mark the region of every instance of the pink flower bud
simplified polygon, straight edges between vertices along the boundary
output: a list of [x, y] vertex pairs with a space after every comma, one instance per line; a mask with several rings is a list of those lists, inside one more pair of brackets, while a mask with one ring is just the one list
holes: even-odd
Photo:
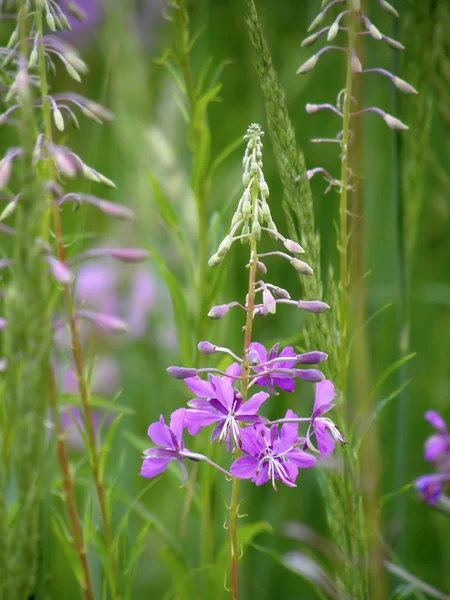
[[314, 383], [319, 382], [324, 380], [325, 378], [324, 374], [320, 371], [315, 369], [309, 369], [305, 370], [301, 369], [294, 369], [295, 377], [300, 378], [306, 381]]
[[127, 331], [127, 324], [121, 319], [112, 315], [108, 315], [104, 313], [99, 313], [94, 311], [88, 310], [81, 310], [77, 311], [76, 316], [80, 318], [85, 318], [91, 321], [96, 325], [102, 329], [108, 332], [115, 333], [121, 333]]
[[185, 379], [197, 376], [198, 374], [197, 370], [193, 368], [187, 368], [174, 366], [170, 366], [172, 367], [167, 368], [167, 372], [172, 376], [177, 379]]
[[294, 241], [289, 239], [285, 239], [283, 243], [286, 249], [293, 254], [297, 254], [298, 255], [304, 253], [304, 249], [298, 243]]
[[388, 126], [393, 130], [407, 130], [410, 128], [398, 119], [388, 114], [386, 114], [383, 118]]
[[217, 346], [207, 341], [203, 341], [199, 342], [198, 347], [199, 351], [204, 354], [214, 354], [216, 351]]
[[296, 271], [304, 275], [313, 275], [313, 271], [311, 267], [306, 263], [295, 258], [293, 258], [290, 262], [290, 263], [294, 268]]
[[316, 313], [322, 313], [330, 309], [329, 305], [323, 302], [319, 301], [304, 301], [300, 300], [298, 303], [298, 307], [309, 312]]
[[328, 356], [326, 353], [318, 351], [312, 351], [304, 354], [297, 355], [297, 359], [300, 364], [319, 364], [327, 360]]
[[56, 281], [63, 285], [67, 285], [71, 283], [73, 279], [73, 275], [69, 268], [62, 262], [51, 255], [47, 255], [45, 258], [50, 267], [51, 272]]
[[222, 304], [224, 305], [219, 305], [212, 307], [208, 314], [208, 315], [211, 319], [218, 320], [222, 318], [228, 313], [229, 309], [229, 308], [228, 304]]

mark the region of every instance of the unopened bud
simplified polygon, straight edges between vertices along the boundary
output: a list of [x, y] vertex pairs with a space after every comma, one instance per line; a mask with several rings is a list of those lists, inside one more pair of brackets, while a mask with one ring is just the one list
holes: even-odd
[[29, 65], [28, 65], [30, 69], [34, 67], [37, 64], [38, 60], [38, 52], [36, 48], [37, 47], [33, 47], [32, 52], [31, 50], [29, 61]]
[[306, 106], [306, 112], [311, 115], [316, 113], [319, 112], [320, 108], [318, 104], [307, 103]]
[[212, 354], [216, 353], [217, 346], [207, 341], [203, 341], [199, 342], [198, 347], [199, 351], [204, 354]]
[[262, 206], [262, 215], [263, 219], [265, 222], [269, 222], [271, 219], [271, 214], [269, 206], [267, 203], [268, 202], [264, 202]]
[[379, 0], [379, 2], [382, 8], [383, 8], [393, 16], [395, 17], [399, 17], [399, 14], [395, 8], [385, 0]]
[[55, 20], [53, 16], [50, 12], [47, 12], [46, 15], [46, 21], [49, 28], [52, 32], [55, 32], [56, 30], [56, 25]]
[[339, 29], [339, 24], [336, 22], [334, 22], [330, 28], [328, 32], [327, 39], [330, 42], [335, 38], [338, 33]]
[[351, 67], [352, 71], [356, 73], [360, 73], [362, 70], [362, 65], [358, 57], [354, 51], [351, 58]]
[[388, 126], [393, 130], [407, 130], [410, 128], [398, 119], [388, 114], [386, 114], [383, 118]]
[[305, 370], [301, 369], [295, 369], [294, 371], [295, 377], [300, 378], [306, 381], [313, 383], [319, 382], [324, 380], [325, 378], [324, 374], [320, 371], [315, 369], [309, 369]]
[[393, 77], [392, 80], [395, 86], [401, 91], [406, 94], [418, 94], [417, 90], [411, 85], [409, 83], [398, 77]]
[[223, 257], [230, 249], [233, 243], [233, 238], [231, 235], [227, 235], [221, 243], [217, 251], [217, 255], [219, 255], [219, 257]]
[[314, 34], [313, 34], [304, 39], [301, 44], [301, 47], [306, 47], [311, 45], [315, 43], [316, 42], [320, 35], [320, 33], [316, 33]]
[[0, 190], [7, 186], [11, 176], [12, 172], [11, 160], [8, 156], [0, 162]]
[[81, 21], [85, 21], [87, 18], [87, 16], [83, 9], [74, 2], [72, 1], [68, 1], [66, 6], [69, 13], [76, 18]]
[[210, 319], [218, 320], [224, 317], [229, 311], [229, 306], [228, 304], [224, 304], [222, 305], [217, 305], [211, 308], [209, 312], [208, 313], [208, 317], [212, 318]]
[[293, 258], [290, 262], [290, 263], [294, 268], [296, 271], [304, 275], [313, 275], [313, 271], [311, 267], [306, 263], [295, 258]]
[[247, 220], [250, 218], [251, 214], [251, 204], [247, 196], [244, 200], [242, 207], [242, 214], [244, 219]]
[[318, 61], [318, 56], [314, 55], [309, 59], [297, 70], [297, 74], [303, 74], [308, 72], [312, 70], [316, 65]]
[[212, 268], [216, 267], [217, 266], [222, 263], [223, 259], [224, 258], [217, 253], [216, 253], [212, 255], [208, 262], [208, 266]]
[[318, 351], [313, 351], [303, 354], [297, 355], [297, 359], [300, 364], [319, 364], [327, 360], [328, 356], [326, 353]]
[[262, 261], [257, 261], [256, 266], [257, 271], [262, 274], [267, 274], [267, 268], [264, 263], [260, 262]]
[[245, 224], [241, 232], [241, 242], [242, 244], [246, 244], [249, 240], [248, 241], [248, 237], [250, 234], [250, 229], [248, 225], [246, 224]]
[[117, 260], [120, 260], [124, 262], [141, 262], [147, 260], [149, 256], [149, 251], [139, 248], [121, 248], [119, 249], [113, 249], [111, 252], [111, 256]]
[[56, 281], [64, 285], [67, 285], [71, 283], [73, 279], [73, 275], [69, 268], [65, 264], [54, 257], [50, 255], [46, 255], [46, 260], [49, 265], [51, 272]]
[[103, 174], [96, 172], [96, 174], [100, 182], [104, 184], [106, 186], [115, 189], [117, 189], [117, 187], [115, 183], [110, 179], [104, 176]]
[[380, 40], [382, 39], [382, 35], [381, 33], [376, 26], [371, 23], [368, 27], [368, 31], [372, 38], [376, 40]]
[[233, 227], [242, 220], [243, 220], [243, 216], [241, 212], [239, 211], [240, 212], [235, 212], [235, 214], [233, 216], [231, 224], [231, 227]]
[[389, 46], [395, 50], [401, 51], [405, 49], [405, 46], [396, 40], [388, 37], [384, 35], [384, 40]]
[[263, 304], [268, 313], [275, 314], [276, 312], [276, 302], [271, 292], [267, 289], [266, 288], [263, 292]]
[[291, 297], [288, 291], [283, 288], [276, 286], [273, 290], [273, 292], [277, 298], [284, 299], [290, 299]]
[[352, 7], [354, 11], [360, 11], [361, 9], [361, 7], [360, 0], [352, 0]]
[[294, 241], [289, 239], [285, 239], [283, 243], [286, 249], [293, 254], [295, 254], [299, 255], [303, 253], [304, 253], [304, 249], [298, 243]]
[[269, 197], [269, 188], [266, 182], [265, 181], [261, 181], [263, 182], [260, 182], [260, 187], [261, 195], [265, 197], [265, 198]]
[[307, 32], [313, 31], [317, 26], [321, 24], [325, 16], [326, 15], [322, 12], [317, 15], [317, 16], [313, 21], [308, 28]]
[[76, 81], [80, 83], [81, 82], [81, 78], [79, 74], [75, 68], [69, 63], [66, 63], [65, 66], [66, 69], [68, 74]]
[[15, 200], [10, 201], [3, 210], [0, 216], [0, 221], [2, 221], [6, 219], [13, 214], [17, 205], [17, 201]]
[[257, 240], [255, 241], [260, 241], [261, 237], [261, 227], [259, 222], [258, 221], [254, 221], [252, 224], [252, 236]]
[[323, 302], [319, 301], [306, 301], [300, 300], [298, 303], [298, 307], [309, 312], [316, 313], [322, 313], [330, 309], [329, 305]]
[[270, 238], [275, 241], [278, 239], [278, 234], [277, 236], [278, 231], [276, 226], [274, 222], [271, 219], [268, 224], [269, 234]]
[[56, 107], [53, 111], [53, 116], [54, 122], [58, 130], [62, 132], [64, 131], [64, 120], [61, 111], [57, 108]]
[[172, 367], [167, 368], [167, 372], [172, 376], [177, 379], [185, 379], [197, 376], [198, 374], [197, 370], [193, 368], [187, 368], [174, 366], [170, 366]]

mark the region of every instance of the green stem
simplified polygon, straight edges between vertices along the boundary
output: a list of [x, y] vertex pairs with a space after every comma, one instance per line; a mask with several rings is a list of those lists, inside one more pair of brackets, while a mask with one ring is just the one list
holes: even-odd
[[[250, 243], [249, 281], [248, 286], [247, 315], [245, 329], [244, 342], [242, 372], [242, 384], [241, 391], [244, 403], [248, 397], [249, 371], [249, 352], [252, 339], [253, 320], [253, 316], [255, 304], [255, 290], [257, 259], [257, 243], [256, 238], [252, 235]], [[237, 523], [239, 507], [239, 494], [240, 480], [233, 477], [230, 510], [229, 534], [230, 538], [230, 578], [231, 582], [230, 591], [230, 596], [231, 600], [238, 600], [239, 588], [239, 575], [238, 571], [239, 563], [238, 534], [237, 536]], [[256, 184], [254, 184], [252, 198], [252, 214], [256, 209], [256, 205], [258, 190]], [[236, 458], [239, 458], [240, 453], [239, 448], [236, 453]]]
[[[84, 422], [87, 438], [87, 445], [103, 523], [106, 545], [111, 563], [115, 588], [112, 592], [112, 597], [116, 597], [118, 582], [118, 576], [110, 518], [100, 464], [100, 459], [97, 444], [90, 398], [90, 393], [85, 370], [80, 338], [77, 326], [71, 287], [68, 283], [64, 288], [64, 298], [69, 321], [72, 349], [79, 386], [81, 402], [83, 410]], [[39, 43], [39, 65], [44, 124], [44, 132], [49, 143], [53, 143], [53, 135], [50, 104], [48, 100], [48, 85], [45, 60], [45, 53], [43, 45]], [[61, 218], [59, 210], [55, 203], [52, 203], [52, 213], [58, 250], [58, 256], [60, 261], [65, 264], [66, 259]], [[43, 39], [43, 26], [42, 7], [38, 5], [37, 10], [37, 31], [40, 39]], [[48, 176], [51, 181], [57, 181], [57, 175], [53, 159], [48, 159]]]

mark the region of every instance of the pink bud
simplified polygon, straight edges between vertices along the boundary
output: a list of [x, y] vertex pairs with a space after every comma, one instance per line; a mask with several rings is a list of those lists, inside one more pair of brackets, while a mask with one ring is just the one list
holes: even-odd
[[215, 320], [219, 320], [225, 316], [229, 310], [229, 305], [227, 304], [222, 304], [224, 305], [219, 305], [212, 307], [208, 314], [209, 317]]
[[167, 371], [170, 375], [177, 379], [185, 379], [197, 376], [198, 374], [197, 370], [193, 368], [188, 368], [172, 366], [167, 369]]
[[316, 313], [322, 313], [330, 309], [329, 305], [323, 302], [319, 301], [304, 301], [300, 300], [298, 303], [298, 307], [309, 312]]
[[386, 114], [383, 118], [388, 126], [393, 130], [407, 130], [410, 128], [398, 119], [388, 114]]
[[0, 190], [7, 186], [12, 173], [11, 163], [11, 159], [7, 155], [0, 163]]
[[319, 364], [327, 360], [328, 356], [326, 353], [318, 351], [313, 351], [303, 354], [297, 355], [297, 359], [300, 364]]
[[217, 346], [207, 341], [203, 341], [199, 342], [198, 347], [199, 351], [204, 354], [214, 354], [216, 351]]
[[126, 249], [115, 249], [111, 251], [111, 256], [116, 259], [126, 262], [139, 262], [147, 260], [149, 256], [149, 251], [138, 248], [128, 248]]
[[263, 304], [268, 313], [275, 314], [276, 310], [276, 303], [274, 298], [270, 291], [266, 288], [263, 292]]
[[50, 267], [50, 269], [55, 280], [64, 285], [70, 284], [73, 279], [73, 275], [69, 268], [62, 262], [51, 255], [47, 255], [45, 258]]
[[324, 374], [320, 371], [315, 369], [309, 369], [305, 370], [301, 369], [294, 369], [295, 377], [301, 378], [306, 381], [314, 383], [319, 382], [324, 380], [325, 378]]
[[81, 318], [85, 318], [91, 321], [96, 325], [102, 329], [108, 332], [117, 333], [125, 332], [127, 330], [127, 326], [125, 322], [121, 319], [112, 315], [108, 315], [103, 313], [98, 313], [94, 311], [88, 310], [82, 310], [77, 311], [76, 316]]

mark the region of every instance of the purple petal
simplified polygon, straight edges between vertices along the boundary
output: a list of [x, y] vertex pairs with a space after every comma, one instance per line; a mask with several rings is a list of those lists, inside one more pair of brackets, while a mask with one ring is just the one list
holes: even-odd
[[438, 457], [446, 452], [448, 446], [450, 448], [449, 442], [444, 435], [440, 434], [434, 434], [427, 439], [425, 443], [425, 459], [428, 461], [435, 461]]
[[336, 395], [335, 389], [333, 383], [329, 380], [324, 380], [316, 384], [316, 393], [314, 407], [314, 412], [317, 416], [323, 414], [329, 410], [328, 406], [332, 403]]
[[217, 398], [214, 398], [209, 401], [210, 406], [212, 407], [223, 415], [228, 415], [229, 412]]
[[252, 456], [245, 456], [236, 460], [231, 466], [230, 471], [234, 477], [242, 479], [250, 479], [256, 476], [256, 472], [258, 467], [258, 460]]
[[290, 450], [286, 455], [289, 461], [302, 468], [310, 468], [315, 466], [317, 461], [316, 457], [303, 451], [299, 449], [293, 448], [295, 449]]
[[295, 482], [298, 475], [298, 467], [294, 464], [289, 463], [285, 462], [281, 464], [280, 474], [277, 473], [277, 478], [281, 480], [283, 483], [289, 487], [296, 487]]
[[266, 377], [256, 378], [256, 384], [263, 387], [268, 387], [269, 383], [269, 378]]
[[447, 432], [447, 427], [445, 422], [441, 416], [435, 411], [428, 411], [425, 413], [425, 417], [433, 427], [443, 432]]
[[261, 441], [259, 434], [260, 428], [252, 426], [241, 430], [241, 435], [242, 449], [248, 454], [254, 457], [258, 456], [264, 447], [261, 443], [262, 439]]
[[265, 347], [265, 346], [258, 342], [252, 342], [250, 345], [250, 350], [254, 350], [258, 354], [260, 358], [260, 362], [267, 362], [267, 351]]
[[210, 442], [212, 443], [216, 441], [219, 437], [222, 431], [224, 426], [224, 422], [220, 422], [214, 429], [211, 435]]
[[229, 412], [232, 410], [234, 398], [234, 391], [231, 380], [225, 377], [212, 377], [211, 380], [212, 385], [215, 390], [215, 394], [214, 395]]
[[223, 418], [221, 415], [215, 412], [210, 412], [192, 409], [186, 409], [185, 425], [190, 433], [188, 434], [195, 436], [205, 427], [222, 420]]
[[257, 486], [261, 486], [269, 481], [269, 466], [267, 462], [262, 465], [258, 474], [255, 473], [255, 475], [252, 479], [252, 480]]
[[272, 380], [273, 384], [280, 388], [281, 389], [288, 392], [291, 392], [295, 391], [296, 383], [294, 379], [290, 378], [283, 378], [274, 377]]
[[274, 360], [272, 359], [277, 358], [280, 344], [278, 343], [276, 343], [271, 349], [269, 353], [269, 360]]
[[151, 439], [155, 445], [160, 446], [164, 448], [170, 448], [175, 449], [173, 444], [173, 440], [169, 428], [164, 422], [164, 418], [161, 414], [160, 421], [155, 423], [151, 424], [148, 430], [148, 434]]
[[186, 410], [185, 408], [181, 408], [174, 411], [171, 416], [170, 423], [170, 428], [174, 434], [175, 437], [180, 447], [182, 445], [182, 441], [183, 431], [185, 424], [185, 420]]
[[191, 390], [193, 392], [199, 397], [209, 399], [215, 396], [214, 390], [210, 382], [202, 380], [199, 376], [189, 378], [185, 379], [185, 382]]
[[328, 430], [328, 425], [324, 423], [319, 420], [316, 420], [314, 426], [317, 443], [321, 458], [324, 458], [333, 452], [336, 444], [334, 439], [331, 434]]
[[268, 393], [264, 392], [259, 392], [254, 395], [246, 402], [242, 404], [240, 408], [236, 413], [238, 415], [244, 414], [249, 415], [255, 415], [258, 411], [262, 404], [270, 397]]
[[[287, 357], [291, 358], [296, 356], [296, 354], [294, 350], [291, 346], [288, 346], [284, 348], [279, 355], [279, 357]], [[293, 363], [289, 361], [288, 364], [292, 366], [294, 364]]]
[[[234, 377], [240, 377], [242, 373], [242, 368], [236, 361], [229, 366], [226, 370], [227, 375]], [[234, 378], [233, 381], [234, 383]]]
[[158, 459], [167, 459], [172, 460], [178, 457], [178, 452], [175, 450], [156, 447], [158, 448], [151, 448], [144, 451], [145, 458]]
[[187, 403], [190, 408], [201, 410], [205, 411], [212, 410], [209, 400], [201, 399], [196, 398], [191, 400]]
[[143, 463], [141, 470], [140, 475], [147, 478], [151, 478], [156, 476], [164, 472], [168, 465], [173, 459], [160, 459], [146, 458]]
[[[297, 441], [298, 433], [298, 423], [286, 423], [282, 425], [279, 437], [274, 446], [274, 452], [277, 454], [281, 454], [285, 452], [290, 448], [292, 448]], [[290, 409], [286, 412], [285, 419], [295, 419], [299, 417]]]

